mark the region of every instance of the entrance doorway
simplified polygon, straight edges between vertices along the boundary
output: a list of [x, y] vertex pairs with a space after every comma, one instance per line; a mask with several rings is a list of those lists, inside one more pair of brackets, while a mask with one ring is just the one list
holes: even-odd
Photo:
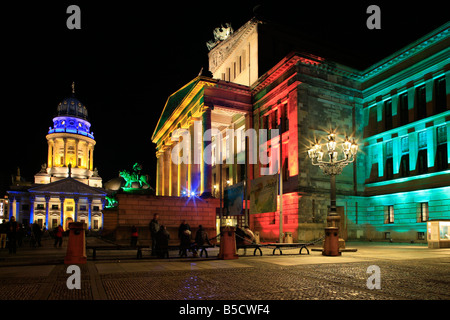
[[69, 217], [66, 219], [65, 230], [69, 230], [69, 223], [72, 223], [73, 221], [74, 220], [70, 217]]

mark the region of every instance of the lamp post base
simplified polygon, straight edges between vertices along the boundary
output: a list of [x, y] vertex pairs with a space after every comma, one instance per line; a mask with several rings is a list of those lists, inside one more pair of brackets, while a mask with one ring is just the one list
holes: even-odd
[[326, 227], [325, 230], [324, 249], [323, 247], [322, 255], [327, 256], [339, 256], [342, 254], [339, 250], [339, 228], [337, 227]]

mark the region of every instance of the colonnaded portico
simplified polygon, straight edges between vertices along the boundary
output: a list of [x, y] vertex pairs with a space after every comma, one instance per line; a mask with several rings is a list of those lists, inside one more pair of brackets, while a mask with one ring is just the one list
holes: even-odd
[[102, 228], [103, 224], [103, 218], [102, 211], [105, 205], [105, 200], [106, 192], [101, 189], [91, 187], [70, 177], [48, 184], [39, 185], [25, 190], [12, 190], [8, 191], [11, 204], [9, 216], [15, 216], [17, 221], [28, 223], [36, 222], [41, 225], [52, 229], [59, 225], [63, 227], [64, 231], [68, 229], [68, 223], [76, 221], [86, 223], [86, 229], [93, 230], [98, 230]]
[[[229, 184], [233, 184], [244, 180], [245, 171], [245, 139], [244, 130], [252, 127], [252, 113], [251, 96], [248, 87], [230, 82], [199, 76], [171, 95], [168, 99], [152, 137], [152, 142], [156, 144], [157, 168], [156, 195], [173, 196], [193, 195], [200, 196], [216, 195]], [[252, 170], [248, 168], [247, 172], [251, 175]], [[219, 158], [212, 156], [218, 154]]]

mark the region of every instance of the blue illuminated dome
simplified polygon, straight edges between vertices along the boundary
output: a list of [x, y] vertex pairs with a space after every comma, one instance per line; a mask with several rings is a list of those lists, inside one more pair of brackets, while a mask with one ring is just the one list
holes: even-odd
[[74, 84], [72, 84], [72, 93], [71, 97], [67, 98], [60, 102], [57, 108], [57, 114], [53, 121], [53, 128], [49, 128], [49, 134], [54, 133], [61, 133], [63, 132], [68, 133], [79, 134], [94, 139], [93, 135], [90, 131], [91, 124], [88, 120], [88, 114], [86, 106], [78, 100], [75, 96], [74, 88]]
[[75, 98], [73, 94], [72, 97], [64, 99], [63, 101], [59, 103], [57, 111], [58, 116], [75, 116], [75, 117], [87, 120], [88, 119], [88, 115], [87, 108], [76, 98]]

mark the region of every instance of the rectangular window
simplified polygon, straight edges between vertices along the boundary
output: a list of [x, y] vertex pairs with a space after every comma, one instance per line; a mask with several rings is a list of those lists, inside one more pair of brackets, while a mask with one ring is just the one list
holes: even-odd
[[425, 240], [425, 232], [417, 232], [417, 240]]
[[419, 132], [418, 137], [418, 147], [419, 149], [423, 149], [427, 147], [427, 132], [425, 131], [421, 131], [423, 132]]
[[39, 210], [44, 210], [45, 208], [44, 204], [37, 204], [36, 209]]
[[96, 219], [94, 220], [93, 221], [93, 225], [94, 223], [93, 229], [95, 230], [99, 229], [99, 223], [97, 219]]
[[384, 110], [385, 126], [385, 130], [389, 130], [392, 129], [392, 102], [391, 100], [387, 100], [384, 104]]
[[93, 206], [93, 211], [100, 211], [99, 206]]
[[392, 205], [390, 205], [385, 208], [385, 224], [393, 224], [394, 222], [394, 206]]
[[447, 170], [448, 168], [448, 159], [447, 138], [447, 129], [446, 125], [441, 126], [437, 127], [437, 142], [436, 157], [435, 162], [436, 170], [439, 171]]
[[240, 74], [242, 71], [242, 56], [239, 56], [238, 59], [238, 73]]
[[54, 210], [59, 210], [59, 206], [56, 204], [52, 204], [51, 209]]
[[423, 150], [419, 150], [418, 155], [417, 163], [418, 171], [419, 174], [424, 174], [428, 172], [427, 153], [427, 149], [421, 149]]
[[415, 92], [416, 96], [415, 95], [416, 101], [416, 111], [417, 119], [422, 119], [426, 117], [427, 116], [426, 107], [426, 93], [425, 84], [421, 86], [417, 87]]
[[237, 143], [236, 148], [236, 152], [239, 153], [245, 150], [245, 141], [244, 126], [243, 126], [236, 130], [236, 137], [237, 137], [236, 141]]
[[409, 151], [409, 139], [408, 137], [405, 137], [401, 138], [401, 149], [402, 153], [408, 153]]
[[441, 77], [443, 78], [439, 78], [434, 81], [434, 99], [435, 111], [436, 113], [440, 113], [446, 111], [447, 109], [446, 88], [446, 84], [445, 77]]
[[428, 221], [429, 216], [428, 215], [428, 203], [426, 202], [422, 203], [420, 203], [420, 222], [424, 222]]
[[79, 211], [86, 211], [87, 209], [86, 205], [80, 205], [79, 209], [81, 210]]
[[408, 102], [408, 97], [407, 93], [404, 93], [399, 96], [398, 102], [398, 106], [400, 117], [400, 124], [403, 125], [408, 124], [409, 122]]
[[409, 158], [409, 154], [403, 154], [401, 158], [400, 167], [399, 174], [400, 172], [400, 177], [407, 177], [410, 175]]
[[387, 180], [393, 179], [393, 143], [392, 141], [388, 141], [387, 143], [386, 141], [386, 151], [385, 170], [385, 175]]
[[442, 126], [437, 127], [437, 144], [443, 144], [447, 142], [447, 127], [446, 125], [442, 125]]

